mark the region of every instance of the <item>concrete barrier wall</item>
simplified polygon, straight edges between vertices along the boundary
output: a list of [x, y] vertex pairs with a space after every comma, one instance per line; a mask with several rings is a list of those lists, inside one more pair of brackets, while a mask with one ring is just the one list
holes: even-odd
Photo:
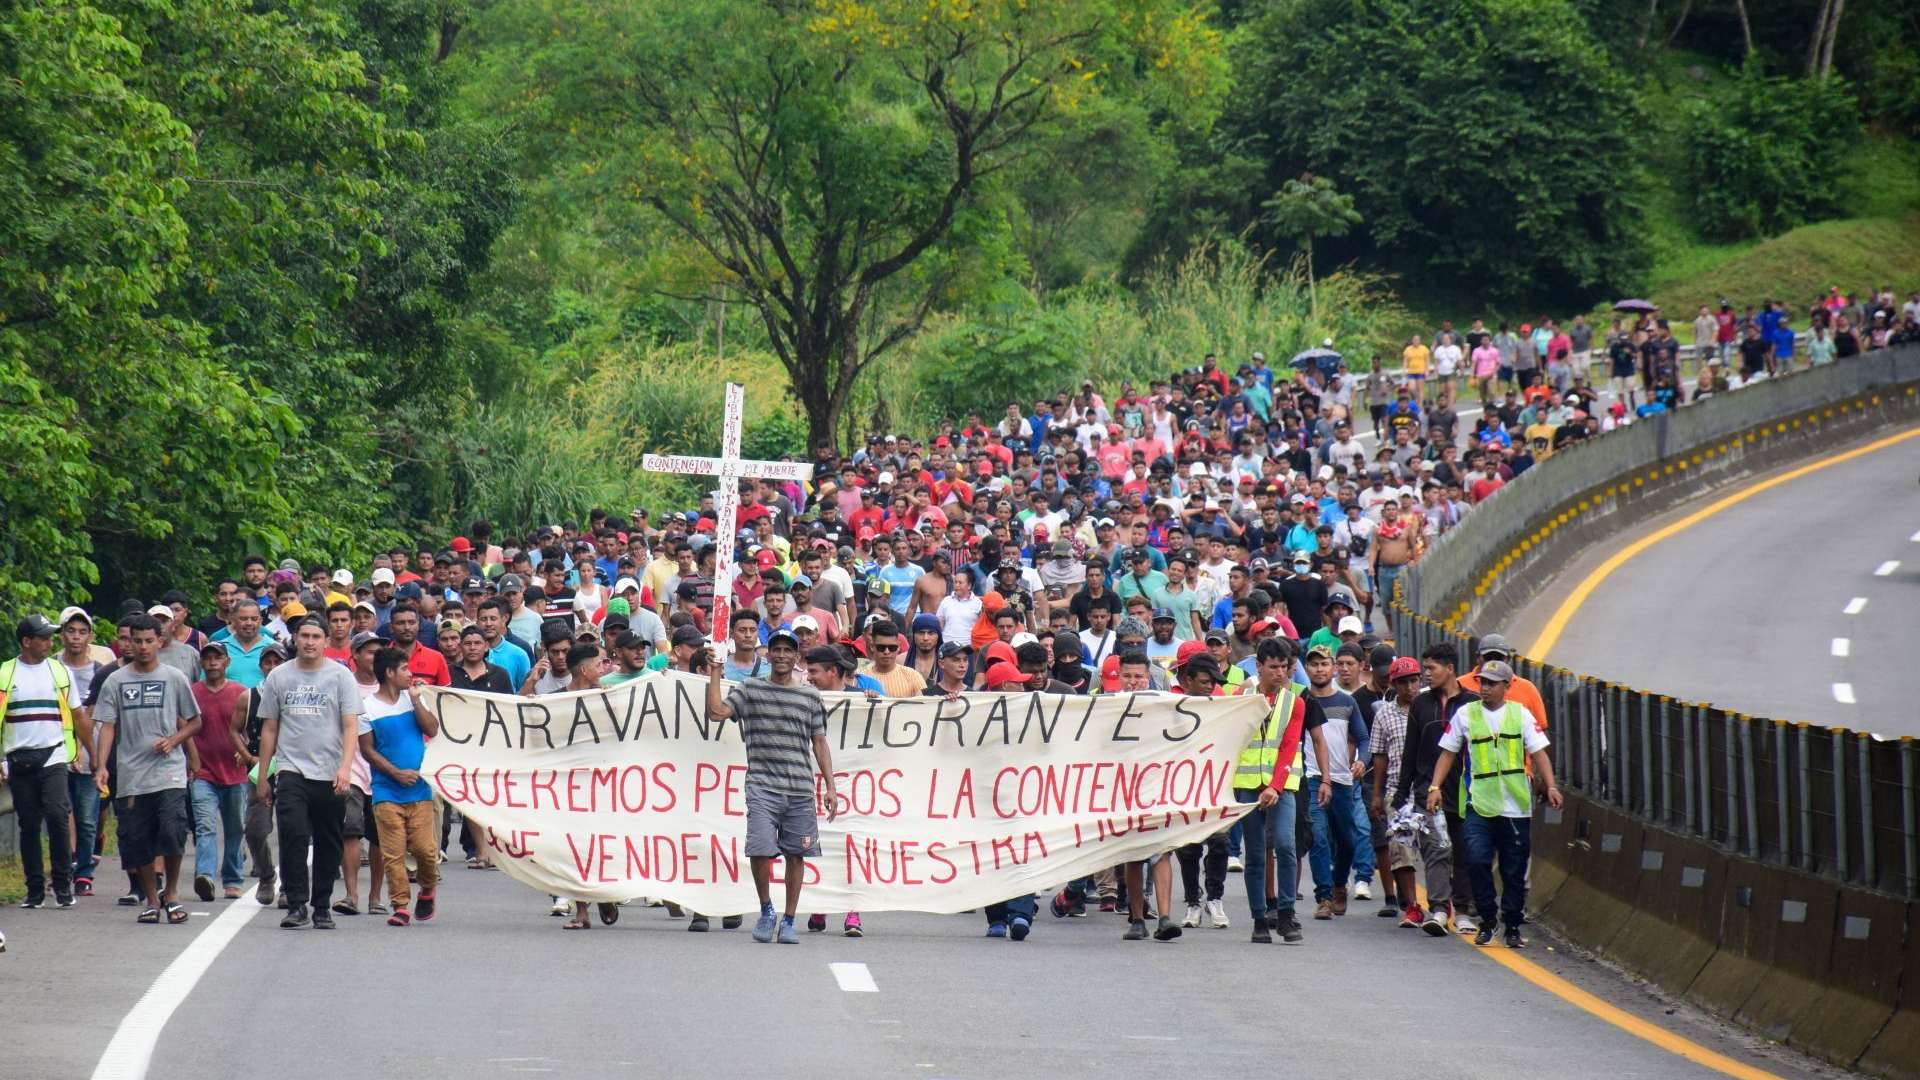
[[[1882, 742], [1865, 735], [1740, 715], [1521, 658], [1520, 672], [1536, 681], [1550, 704], [1557, 774], [1569, 796], [1563, 812], [1544, 811], [1535, 835], [1534, 914], [1576, 943], [1644, 976], [1667, 991], [1813, 1055], [1878, 1076], [1920, 1078], [1920, 753], [1913, 739]], [[1908, 346], [1772, 380], [1621, 429], [1542, 462], [1479, 508], [1406, 575], [1389, 612], [1400, 652], [1416, 654], [1435, 641], [1451, 640], [1470, 656], [1478, 628], [1496, 628], [1536, 594], [1574, 554], [1703, 493], [1882, 430], [1920, 421], [1920, 349]]]

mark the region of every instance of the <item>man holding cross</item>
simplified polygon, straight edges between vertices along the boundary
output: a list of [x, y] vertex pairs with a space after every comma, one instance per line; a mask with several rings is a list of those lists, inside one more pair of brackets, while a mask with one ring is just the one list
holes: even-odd
[[[825, 780], [828, 821], [837, 817], [837, 797], [820, 693], [795, 669], [800, 656], [799, 641], [790, 629], [780, 628], [770, 634], [766, 650], [771, 676], [742, 680], [723, 693], [723, 664], [718, 658], [708, 665], [707, 715], [716, 720], [737, 719], [748, 759], [744, 785], [748, 824], [746, 848], [761, 906], [753, 937], [763, 944], [774, 939], [776, 919], [770, 891], [774, 858], [784, 857], [785, 906], [776, 927], [780, 944], [797, 944], [796, 916], [803, 882], [805, 857], [820, 855], [815, 799], [814, 762]], [[731, 652], [731, 637], [715, 643], [723, 654]]]

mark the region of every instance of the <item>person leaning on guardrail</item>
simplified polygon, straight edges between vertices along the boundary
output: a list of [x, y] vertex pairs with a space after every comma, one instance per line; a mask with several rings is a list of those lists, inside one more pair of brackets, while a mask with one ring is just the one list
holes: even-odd
[[[1496, 918], [1505, 925], [1504, 943], [1511, 948], [1525, 947], [1522, 935], [1530, 844], [1532, 789], [1525, 766], [1529, 759], [1543, 784], [1548, 805], [1558, 810], [1563, 802], [1546, 750], [1548, 741], [1524, 708], [1506, 698], [1515, 673], [1505, 661], [1486, 661], [1478, 671], [1482, 697], [1455, 710], [1440, 742], [1441, 754], [1433, 775], [1444, 778], [1463, 748], [1466, 752], [1467, 776], [1461, 799], [1468, 876], [1481, 922], [1474, 943], [1483, 946], [1492, 943]], [[1429, 814], [1438, 810], [1442, 800], [1441, 786], [1437, 783], [1429, 785], [1426, 803]], [[1497, 900], [1492, 873], [1496, 857], [1500, 865], [1501, 887]]]

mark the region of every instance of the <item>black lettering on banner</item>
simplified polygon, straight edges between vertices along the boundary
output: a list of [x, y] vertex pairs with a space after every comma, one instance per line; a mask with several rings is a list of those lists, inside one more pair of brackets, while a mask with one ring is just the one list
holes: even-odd
[[1138, 693], [1129, 693], [1124, 708], [1115, 725], [1112, 741], [1139, 741], [1140, 736], [1126, 735], [1122, 733], [1125, 723], [1131, 718], [1144, 717], [1145, 713], [1136, 709], [1138, 698]]
[[577, 734], [583, 725], [590, 733], [592, 742], [597, 744], [601, 741], [599, 732], [590, 711], [590, 702], [593, 698], [585, 696], [575, 699], [574, 719], [567, 736], [568, 745], [578, 744]]
[[944, 715], [944, 711], [949, 702], [945, 699], [937, 699], [935, 703], [935, 714], [930, 722], [929, 749], [937, 746], [938, 732], [942, 723], [951, 724], [955, 730], [955, 748], [964, 748], [964, 727], [960, 722], [970, 710], [970, 703], [965, 697], [958, 697], [952, 702], [958, 706], [959, 711], [951, 716]]
[[682, 735], [685, 718], [691, 713], [696, 719], [702, 741], [712, 741], [717, 737], [716, 728], [724, 729], [725, 723], [709, 717], [706, 712], [704, 697], [696, 701], [689, 689], [687, 681], [674, 680], [675, 704], [674, 733], [672, 738], [679, 739]]
[[[602, 694], [599, 699], [615, 735], [616, 741], [625, 741], [632, 725], [635, 694], [635, 687], [628, 685], [613, 691]], [[617, 697], [624, 700], [624, 712], [617, 711], [613, 700]], [[636, 734], [638, 727], [632, 727]], [[598, 737], [596, 730], [596, 742]]]
[[863, 725], [863, 731], [859, 750], [872, 749], [874, 745], [872, 738], [873, 721], [876, 710], [876, 704], [874, 700], [863, 698], [866, 710]]
[[1176, 742], [1183, 741], [1193, 736], [1199, 729], [1202, 719], [1198, 712], [1191, 707], [1191, 699], [1185, 696], [1176, 699], [1173, 712], [1191, 719], [1192, 725], [1182, 734], [1175, 736], [1170, 728], [1163, 729], [1163, 737], [1170, 742]]
[[662, 740], [670, 740], [674, 736], [667, 731], [665, 715], [658, 698], [657, 687], [658, 679], [641, 680], [642, 686], [641, 692], [642, 700], [637, 725], [643, 726], [651, 715]]
[[443, 691], [433, 696], [433, 704], [436, 711], [441, 715], [443, 720], [440, 731], [440, 736], [457, 745], [465, 745], [474, 741], [474, 735], [469, 734], [465, 738], [457, 737], [450, 726], [444, 722], [445, 716], [445, 702], [450, 700], [464, 704], [464, 699], [450, 692]]
[[484, 701], [485, 713], [479, 739], [479, 745], [484, 748], [487, 744], [488, 731], [497, 726], [499, 728], [501, 741], [511, 745], [511, 738], [504, 717], [498, 705], [490, 698]]
[[847, 737], [850, 723], [852, 699], [842, 699], [837, 701], [827, 701], [825, 705], [825, 723], [830, 729], [837, 721], [839, 734], [836, 749], [843, 751], [847, 749]]
[[[547, 749], [553, 749], [554, 745], [549, 727], [553, 717], [550, 711], [544, 704], [536, 702], [523, 702], [517, 705], [516, 711], [520, 729], [519, 748], [524, 749], [529, 745], [528, 732], [539, 731], [545, 739]], [[529, 716], [537, 711], [539, 719], [538, 723], [530, 722]]]
[[1082, 741], [1085, 736], [1086, 729], [1094, 713], [1102, 700], [1102, 697], [1091, 696], [1086, 699], [1085, 710], [1075, 733], [1074, 741]]
[[[1028, 707], [1020, 738], [1022, 744], [1026, 743], [1038, 716], [1041, 743], [1050, 744], [1054, 731], [1058, 725], [1061, 712], [1068, 699], [1065, 695], [1035, 693], [1028, 695]], [[1052, 717], [1050, 722], [1047, 715], [1048, 698], [1052, 700]]]
[[988, 716], [982, 724], [980, 732], [976, 740], [976, 746], [984, 745], [987, 739], [989, 729], [996, 724], [1001, 728], [1001, 745], [1011, 745], [1009, 710], [1008, 702], [1011, 695], [1002, 694], [995, 697], [989, 709]]
[[903, 721], [903, 727], [911, 730], [903, 742], [895, 742], [891, 736], [893, 715], [899, 704], [909, 704], [908, 714], [910, 718], [916, 709], [912, 703], [893, 703], [888, 706], [881, 722], [882, 743], [889, 748], [907, 748], [915, 745], [923, 728], [919, 721], [909, 719]]

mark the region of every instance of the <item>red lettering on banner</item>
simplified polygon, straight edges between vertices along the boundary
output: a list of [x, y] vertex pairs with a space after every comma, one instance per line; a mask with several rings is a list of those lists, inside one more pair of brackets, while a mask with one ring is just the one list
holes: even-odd
[[693, 808], [696, 813], [701, 811], [703, 803], [702, 796], [721, 790], [721, 772], [715, 765], [705, 762], [698, 762], [695, 767], [695, 779]]
[[913, 863], [921, 844], [917, 841], [881, 841], [875, 838], [860, 839], [850, 835], [845, 840], [847, 882], [913, 886], [926, 884], [926, 880], [915, 875]]
[[[557, 770], [533, 770], [530, 775], [529, 782], [531, 809], [540, 810], [540, 793], [545, 790], [549, 803], [549, 809], [559, 809], [559, 801], [557, 793], [558, 775]], [[545, 783], [540, 779], [545, 775]]]

